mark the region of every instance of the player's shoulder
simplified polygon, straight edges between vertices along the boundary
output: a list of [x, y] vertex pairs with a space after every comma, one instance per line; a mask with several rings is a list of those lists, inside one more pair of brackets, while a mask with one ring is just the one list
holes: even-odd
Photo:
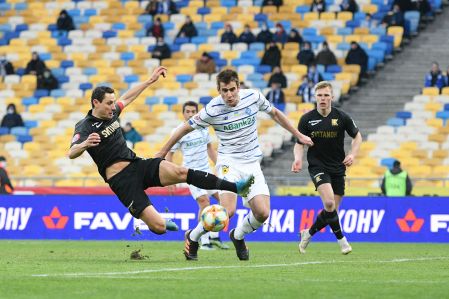
[[332, 108], [332, 113], [337, 116], [342, 117], [346, 117], [344, 118], [350, 117], [346, 112], [339, 108], [333, 107]]
[[240, 100], [243, 102], [251, 100], [258, 100], [261, 94], [258, 90], [252, 89], [240, 89], [239, 94]]
[[308, 111], [302, 115], [300, 119], [304, 120], [308, 120], [315, 117], [320, 116], [316, 109], [311, 109], [313, 110]]
[[87, 116], [85, 117], [76, 123], [75, 128], [75, 130], [80, 131], [82, 130], [86, 130], [92, 126], [92, 122], [90, 118]]

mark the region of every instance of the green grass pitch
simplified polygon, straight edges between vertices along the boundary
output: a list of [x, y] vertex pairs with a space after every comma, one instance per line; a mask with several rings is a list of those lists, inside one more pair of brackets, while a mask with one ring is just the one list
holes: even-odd
[[[352, 243], [353, 252], [346, 256], [340, 255], [337, 243], [310, 243], [307, 255], [299, 255], [296, 243], [270, 243], [248, 242], [250, 250], [250, 261], [242, 262], [238, 260], [233, 249], [229, 250], [200, 251], [198, 262], [186, 261], [181, 252], [184, 245], [180, 242], [136, 242], [48, 241], [0, 241], [0, 298], [204, 298], [449, 298], [449, 244], [412, 244]], [[130, 253], [138, 248], [148, 258], [138, 261], [130, 260]]]

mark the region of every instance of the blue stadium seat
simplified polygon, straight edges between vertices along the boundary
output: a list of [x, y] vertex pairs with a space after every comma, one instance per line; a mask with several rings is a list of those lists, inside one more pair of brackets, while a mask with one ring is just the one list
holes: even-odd
[[317, 34], [317, 29], [312, 27], [305, 27], [307, 28], [303, 28], [302, 33], [303, 37], [304, 35], [311, 36], [316, 36]]
[[177, 37], [176, 39], [175, 37], [174, 43], [177, 45], [181, 45], [187, 43], [191, 42], [189, 41], [191, 40], [187, 37]]
[[321, 73], [323, 80], [327, 81], [331, 81], [335, 79], [335, 75], [332, 73], [325, 72]]
[[29, 28], [28, 24], [18, 24], [17, 26], [16, 24], [15, 31], [16, 32], [20, 32], [28, 30]]
[[271, 66], [267, 65], [260, 65], [258, 66], [257, 66], [255, 71], [258, 73], [264, 74], [269, 73], [271, 73], [272, 69], [271, 70]]
[[145, 104], [152, 106], [151, 105], [159, 104], [160, 102], [160, 101], [159, 97], [155, 96], [148, 96], [145, 101]]
[[24, 97], [22, 100], [22, 104], [26, 106], [37, 104], [39, 103], [39, 100], [37, 98], [33, 97]]
[[[248, 74], [246, 78], [247, 80], [252, 81], [259, 81], [264, 80], [264, 76], [262, 74], [258, 73], [251, 73], [253, 74]], [[266, 83], [265, 84], [266, 86]]]
[[220, 57], [220, 52], [216, 51], [212, 51], [208, 53], [214, 60], [217, 59], [221, 58]]
[[120, 59], [124, 61], [128, 61], [136, 59], [135, 58], [135, 54], [132, 52], [122, 52], [120, 55]]
[[407, 120], [405, 119], [410, 119], [412, 117], [412, 113], [408, 111], [400, 111], [396, 112], [396, 117], [402, 119]]
[[207, 37], [205, 36], [196, 36], [191, 39], [191, 43], [198, 45], [201, 44], [207, 43]]
[[9, 128], [7, 127], [0, 127], [0, 136], [3, 135], [8, 135], [9, 133]]
[[47, 30], [53, 32], [58, 30], [57, 28], [57, 24], [50, 24], [47, 26]]
[[104, 31], [103, 34], [103, 38], [108, 39], [108, 38], [117, 37], [117, 32], [112, 30], [106, 30], [108, 31]]
[[88, 83], [81, 83], [79, 86], [79, 90], [80, 88], [83, 92], [85, 91], [93, 88], [93, 85], [91, 83], [87, 82]]
[[21, 143], [31, 142], [33, 139], [33, 137], [29, 135], [21, 135], [16, 137], [16, 140]]
[[114, 30], [122, 30], [126, 29], [126, 25], [123, 23], [120, 22], [116, 23], [112, 24], [112, 25], [111, 29]]
[[267, 82], [262, 80], [258, 80], [260, 81], [251, 81], [252, 83], [252, 87], [258, 89], [262, 89], [267, 87]]
[[418, 11], [406, 11], [404, 14], [404, 18], [406, 22], [406, 26], [408, 30], [407, 30], [410, 34], [415, 35], [417, 34], [418, 30], [419, 23], [420, 17], [420, 12]]
[[61, 37], [57, 40], [57, 44], [60, 46], [64, 46], [71, 45], [72, 43], [71, 39], [70, 39], [67, 37]]
[[10, 129], [10, 134], [13, 135], [19, 136], [28, 135], [28, 129], [25, 127], [14, 127]]
[[352, 34], [353, 31], [352, 28], [344, 27], [340, 27], [342, 28], [337, 28], [337, 34], [340, 35], [348, 35]]
[[338, 50], [349, 51], [350, 49], [351, 48], [349, 43], [345, 42], [341, 42], [337, 44], [337, 48]]
[[258, 58], [258, 56], [257, 51], [250, 50], [248, 51], [244, 51], [240, 53], [240, 58], [245, 59], [249, 59]]
[[24, 124], [26, 128], [31, 129], [29, 128], [34, 128], [38, 126], [38, 121], [36, 120], [28, 120], [24, 121]]
[[220, 2], [221, 6], [229, 8], [232, 7], [236, 6], [236, 0], [221, 0]]
[[39, 53], [39, 56], [41, 60], [46, 61], [52, 59], [52, 54], [47, 52], [45, 53]]
[[212, 97], [210, 96], [202, 96], [201, 98], [200, 96], [199, 103], [203, 105], [207, 105], [212, 99]]
[[209, 7], [199, 7], [197, 11], [197, 14], [200, 15], [205, 15], [210, 14], [211, 10]]
[[444, 106], [444, 111], [449, 111], [449, 103], [446, 103]]
[[387, 55], [391, 55], [393, 53], [394, 47], [394, 36], [386, 35], [382, 35], [384, 36], [381, 36], [379, 41], [383, 42], [387, 45], [387, 49], [386, 51]]
[[88, 67], [83, 69], [83, 74], [89, 76], [90, 76], [98, 74], [98, 72], [97, 68], [93, 67]]
[[333, 74], [342, 72], [342, 67], [340, 65], [336, 64], [334, 65], [328, 65], [326, 71], [326, 72], [331, 73]]
[[84, 16], [88, 16], [88, 17], [97, 15], [98, 14], [97, 9], [91, 8], [93, 9], [88, 9], [84, 10]]
[[215, 21], [211, 23], [210, 29], [220, 29], [224, 28], [224, 22], [222, 21]]
[[359, 20], [360, 21], [365, 20], [366, 17], [366, 13], [362, 12], [357, 12], [353, 15], [353, 19], [355, 20]]
[[[436, 113], [436, 117], [442, 119], [444, 124], [445, 125], [446, 125], [449, 118], [449, 111], [440, 111]], [[448, 105], [447, 103], [446, 105]]]
[[265, 50], [265, 44], [260, 42], [254, 42], [256, 43], [251, 43], [249, 46], [249, 50], [256, 51], [261, 51]]
[[34, 93], [34, 97], [37, 98], [45, 97], [49, 95], [49, 91], [46, 89], [36, 89]]
[[195, 25], [197, 29], [198, 30], [203, 29], [207, 29], [208, 27], [208, 23], [206, 22], [196, 22]]
[[54, 77], [58, 78], [57, 79], [60, 85], [61, 84], [66, 83], [70, 81], [70, 78], [68, 76], [64, 75], [59, 75]]
[[254, 21], [261, 22], [266, 22], [268, 20], [268, 16], [267, 15], [263, 13], [258, 13], [260, 14], [256, 14], [254, 17]]
[[353, 28], [361, 27], [360, 26], [360, 21], [358, 20], [350, 20], [346, 22], [346, 27]]
[[20, 32], [12, 31], [8, 32], [5, 32], [3, 36], [4, 39], [8, 40], [8, 43], [10, 39], [18, 38], [20, 36]]
[[180, 46], [182, 45], [178, 44], [173, 44], [169, 46], [171, 47], [170, 48], [172, 52], [176, 52], [180, 51]]
[[390, 169], [393, 167], [393, 163], [397, 160], [394, 158], [382, 158], [380, 162], [381, 166], [384, 166]]
[[219, 68], [226, 66], [227, 66], [227, 60], [225, 59], [215, 59], [216, 66]]
[[10, 24], [4, 23], [6, 24], [0, 24], [0, 32], [5, 32], [12, 31], [12, 26]]
[[74, 62], [71, 60], [63, 60], [62, 62], [61, 60], [60, 67], [63, 68], [67, 68], [72, 67], [74, 66]]
[[25, 2], [18, 2], [20, 3], [16, 3], [14, 7], [15, 10], [19, 11], [26, 10], [28, 8], [28, 4]]
[[163, 99], [163, 103], [169, 106], [171, 106], [178, 103], [178, 98], [175, 96], [168, 96]]
[[76, 27], [79, 27], [79, 25], [84, 24], [89, 22], [89, 16], [73, 16], [73, 20], [74, 22]]
[[138, 22], [142, 24], [144, 24], [151, 23], [152, 21], [152, 16], [150, 15], [139, 15], [137, 19]]
[[76, 8], [72, 9], [67, 10], [67, 12], [72, 18], [75, 17], [81, 16], [81, 10]]
[[301, 6], [297, 6], [295, 10], [297, 14], [298, 13], [301, 14], [306, 14], [304, 13], [310, 12], [310, 6], [308, 5], [299, 5]]
[[164, 30], [168, 31], [174, 29], [175, 29], [176, 25], [175, 27], [175, 23], [171, 22], [167, 22], [163, 23]]
[[64, 97], [66, 93], [65, 90], [61, 89], [53, 89], [55, 90], [51, 90], [50, 95], [50, 96], [55, 98]]
[[387, 120], [386, 124], [389, 126], [395, 127], [399, 127], [405, 125], [405, 123], [404, 119], [393, 117], [395, 118], [391, 118]]
[[12, 6], [10, 3], [0, 3], [0, 11], [7, 11], [11, 10]]
[[176, 81], [180, 83], [184, 83], [192, 81], [193, 76], [189, 74], [180, 74], [176, 76]]
[[131, 83], [138, 82], [139, 80], [139, 76], [134, 74], [130, 74], [132, 75], [126, 75], [124, 78], [124, 82], [129, 84]]

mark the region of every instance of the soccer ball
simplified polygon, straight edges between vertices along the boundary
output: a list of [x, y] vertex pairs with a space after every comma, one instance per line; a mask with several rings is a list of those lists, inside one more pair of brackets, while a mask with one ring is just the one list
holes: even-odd
[[216, 204], [206, 207], [202, 212], [201, 217], [201, 221], [205, 230], [210, 231], [216, 232], [220, 231], [228, 225], [229, 219], [226, 209], [223, 206]]

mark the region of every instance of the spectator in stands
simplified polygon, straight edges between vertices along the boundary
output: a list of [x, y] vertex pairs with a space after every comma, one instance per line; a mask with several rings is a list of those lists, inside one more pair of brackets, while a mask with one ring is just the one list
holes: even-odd
[[269, 45], [267, 49], [266, 49], [261, 61], [261, 65], [269, 65], [273, 68], [279, 65], [280, 67], [282, 55], [281, 57], [281, 52], [278, 47], [274, 41], [271, 41]]
[[185, 22], [180, 29], [176, 37], [186, 37], [191, 38], [197, 36], [198, 34], [197, 30], [195, 26], [190, 17], [191, 16], [186, 16], [186, 18]]
[[222, 34], [221, 39], [221, 43], [227, 43], [232, 44], [236, 42], [237, 42], [237, 37], [235, 33], [234, 34], [233, 29], [230, 23], [227, 23], [225, 26], [225, 32]]
[[204, 52], [201, 57], [197, 60], [196, 65], [196, 73], [204, 73], [211, 74], [216, 72], [216, 64], [212, 56], [211, 56], [206, 52]]
[[129, 141], [132, 145], [133, 148], [135, 144], [135, 143], [139, 142], [143, 140], [141, 135], [138, 132], [132, 125], [130, 122], [127, 122], [123, 128], [124, 137], [126, 141]]
[[366, 12], [365, 19], [360, 22], [360, 27], [369, 28], [369, 29], [377, 27], [378, 23], [377, 20], [373, 19], [371, 14], [367, 13]]
[[399, 5], [393, 5], [393, 10], [388, 12], [383, 18], [381, 22], [381, 24], [385, 27], [395, 26], [399, 26], [404, 27], [405, 22], [403, 13], [400, 9]]
[[162, 59], [166, 59], [171, 57], [171, 50], [167, 44], [165, 42], [163, 38], [158, 38], [157, 41], [157, 43], [152, 53], [152, 58], [156, 58], [162, 60]]
[[395, 5], [399, 6], [400, 11], [404, 12], [409, 11], [414, 9], [414, 4], [413, 6], [412, 0], [394, 0], [391, 7], [393, 11], [393, 9]]
[[330, 50], [327, 42], [325, 42], [327, 41], [323, 42], [321, 51], [317, 54], [315, 62], [318, 64], [323, 65], [327, 67], [329, 65], [333, 65], [337, 64], [337, 60], [335, 54]]
[[288, 36], [287, 41], [288, 42], [295, 42], [301, 45], [303, 43], [303, 39], [299, 32], [295, 29], [291, 29]]
[[354, 0], [343, 0], [341, 4], [340, 5], [340, 10], [342, 11], [346, 11], [354, 13], [358, 12], [359, 8], [357, 2]]
[[303, 45], [302, 49], [299, 52], [297, 56], [297, 58], [299, 62], [299, 64], [307, 65], [308, 66], [313, 63], [315, 62], [315, 55], [311, 48], [311, 46], [310, 42], [305, 42]]
[[45, 69], [47, 69], [47, 68], [44, 61], [41, 60], [37, 52], [34, 52], [33, 51], [31, 60], [28, 63], [25, 70], [25, 74], [30, 74], [37, 75], [42, 74]]
[[263, 0], [262, 5], [263, 6], [276, 6], [278, 7], [283, 5], [283, 0]]
[[281, 43], [284, 44], [287, 42], [288, 36], [287, 32], [285, 31], [284, 27], [281, 23], [277, 23], [275, 26], [275, 30], [276, 30], [273, 36], [273, 40], [277, 43]]
[[160, 17], [157, 17], [154, 21], [152, 25], [148, 28], [146, 32], [146, 36], [152, 36], [156, 38], [156, 39], [162, 37], [160, 38], [164, 38], [165, 31], [161, 21]]
[[6, 169], [6, 160], [4, 156], [0, 156], [0, 194], [4, 195], [8, 194], [12, 194], [14, 190], [14, 188], [11, 182], [7, 172]]
[[412, 183], [409, 176], [407, 172], [401, 169], [400, 161], [394, 161], [392, 169], [386, 171], [381, 184], [381, 189], [383, 194], [387, 196], [402, 196], [411, 195], [412, 187], [413, 189]]
[[64, 8], [60, 13], [57, 20], [57, 29], [60, 31], [66, 31], [64, 32], [70, 31], [75, 29], [75, 27], [74, 22], [72, 18]]
[[269, 79], [268, 85], [266, 86], [268, 87], [272, 86], [273, 83], [277, 83], [280, 84], [281, 88], [286, 88], [287, 86], [287, 79], [285, 75], [284, 75], [280, 66], [275, 66]]
[[314, 83], [312, 84], [317, 84], [318, 82], [323, 81], [323, 79], [321, 75], [318, 71], [315, 64], [311, 64], [308, 68], [308, 72], [307, 75], [308, 79], [309, 79]]
[[266, 99], [268, 99], [271, 103], [276, 104], [284, 104], [285, 102], [285, 97], [283, 92], [279, 83], [274, 82], [271, 84], [271, 88], [266, 95]]
[[11, 62], [7, 60], [5, 55], [1, 53], [0, 58], [0, 77], [5, 77], [3, 76], [14, 74], [14, 68]]
[[430, 71], [425, 77], [425, 87], [437, 87], [441, 90], [445, 85], [445, 79], [442, 72], [441, 71], [437, 62], [432, 62], [431, 70]]
[[247, 23], [244, 27], [244, 30], [240, 35], [238, 39], [238, 42], [240, 42], [248, 44], [248, 45], [255, 42], [256, 40], [256, 38], [252, 32], [250, 27]]
[[310, 7], [310, 12], [316, 12], [320, 13], [326, 11], [326, 5], [324, 0], [313, 0], [313, 1]]
[[432, 11], [431, 6], [428, 0], [417, 0], [415, 3], [415, 10], [418, 10], [420, 13], [420, 23], [421, 23], [425, 24], [430, 17], [431, 20], [432, 16]]
[[313, 81], [308, 78], [305, 74], [302, 79], [303, 80], [301, 85], [299, 86], [297, 91], [297, 95], [302, 97], [302, 101], [306, 103], [316, 103], [316, 100], [314, 94], [314, 85]]
[[273, 33], [270, 31], [266, 22], [264, 22], [261, 27], [261, 31], [257, 34], [256, 39], [257, 42], [261, 42], [266, 44], [270, 43], [273, 39]]
[[448, 65], [445, 76], [444, 77], [445, 86], [448, 87], [449, 87], [449, 67]]
[[178, 13], [178, 10], [175, 3], [171, 0], [151, 0], [148, 4], [145, 9], [145, 13], [148, 14], [152, 15], [163, 14], [169, 15]]
[[45, 89], [50, 91], [58, 88], [59, 84], [58, 80], [56, 78], [51, 72], [49, 69], [45, 69], [43, 73], [38, 75], [37, 76], [37, 89]]
[[361, 69], [360, 77], [366, 77], [366, 73], [368, 65], [368, 56], [364, 49], [361, 48], [357, 42], [352, 41], [351, 44], [351, 49], [349, 50], [345, 59], [346, 64], [356, 64], [360, 65]]
[[14, 103], [10, 103], [7, 107], [7, 112], [6, 114], [3, 118], [0, 126], [3, 127], [11, 128], [16, 127], [23, 127], [24, 123], [20, 114], [17, 112], [16, 107]]

